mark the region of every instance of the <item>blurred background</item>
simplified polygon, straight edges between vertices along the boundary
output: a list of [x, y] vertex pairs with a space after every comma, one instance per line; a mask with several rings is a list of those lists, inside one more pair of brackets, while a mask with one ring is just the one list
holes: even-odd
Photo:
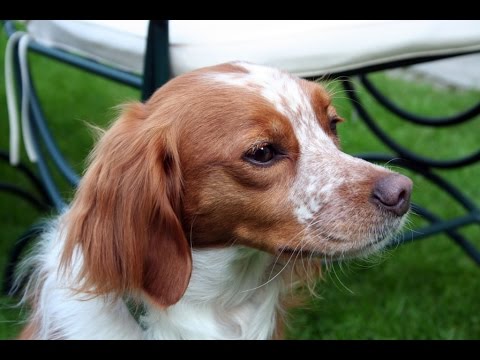
[[[365, 260], [355, 260], [333, 266], [317, 284], [318, 298], [311, 298], [304, 307], [291, 311], [287, 336], [292, 339], [480, 339], [480, 267], [464, 254], [457, 245], [444, 235], [436, 235], [391, 249]], [[115, 117], [114, 105], [141, 98], [139, 91], [31, 53], [30, 58], [32, 70], [50, 127], [62, 151], [78, 173], [83, 171], [86, 157], [92, 147], [93, 137], [85, 122], [104, 127]], [[434, 116], [454, 114], [480, 101], [480, 55], [471, 55], [463, 57], [389, 71], [373, 73], [370, 78], [381, 91], [401, 106], [419, 114]], [[478, 117], [472, 121], [450, 128], [431, 129], [404, 122], [384, 110], [358, 85], [358, 95], [386, 131], [400, 143], [412, 150], [427, 156], [446, 159], [471, 153], [480, 149], [480, 121]], [[3, 276], [8, 255], [19, 236], [33, 224], [54, 214], [37, 211], [24, 201], [6, 192], [0, 192], [0, 276]], [[334, 96], [334, 103], [340, 116], [348, 120], [338, 127], [343, 150], [351, 154], [388, 150], [370, 132], [354, 111], [339, 83], [331, 82], [326, 85]], [[437, 188], [413, 172], [394, 167], [414, 180], [413, 202], [427, 204], [441, 217], [447, 219], [462, 215], [463, 209]], [[459, 169], [438, 171], [480, 206], [480, 163]], [[25, 314], [13, 306], [18, 299], [2, 295], [0, 299], [0, 339], [16, 337]], [[0, 74], [0, 150], [8, 150], [8, 127], [3, 70]], [[29, 183], [6, 163], [0, 163], [0, 180], [29, 187]], [[480, 227], [471, 225], [459, 230], [480, 248]], [[4, 68], [4, 53], [7, 37], [3, 30], [0, 34], [0, 67]], [[418, 216], [412, 213], [408, 227], [414, 229], [427, 224]], [[64, 198], [71, 198], [72, 190], [68, 185], [61, 185]], [[22, 149], [22, 161], [29, 162]]]

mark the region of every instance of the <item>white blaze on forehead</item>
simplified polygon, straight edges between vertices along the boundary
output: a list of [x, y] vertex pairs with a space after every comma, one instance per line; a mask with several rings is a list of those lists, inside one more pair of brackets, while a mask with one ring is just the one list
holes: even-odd
[[287, 73], [274, 68], [242, 62], [235, 62], [231, 64], [247, 70], [247, 73], [211, 73], [206, 76], [210, 79], [227, 84], [251, 89], [257, 92], [271, 103], [275, 109], [285, 116], [291, 121], [300, 146], [314, 146], [323, 145], [336, 148], [333, 142], [321, 128], [311, 103], [310, 95], [304, 91], [300, 85], [299, 79]]
[[287, 117], [293, 122], [297, 121], [298, 116], [293, 116], [303, 111], [310, 113], [313, 120], [315, 120], [315, 115], [311, 106], [309, 97], [299, 86], [298, 79], [289, 74], [273, 68], [241, 62], [236, 62], [232, 65], [242, 68], [248, 72], [214, 73], [207, 74], [207, 78], [230, 85], [237, 86], [247, 89], [251, 89], [257, 92], [272, 104], [276, 110]]
[[312, 220], [316, 213], [320, 211], [323, 205], [331, 201], [336, 188], [343, 183], [344, 174], [337, 165], [340, 159], [353, 158], [340, 152], [332, 140], [322, 129], [311, 102], [311, 97], [301, 86], [298, 78], [274, 68], [240, 62], [232, 63], [248, 72], [207, 74], [208, 78], [223, 83], [256, 91], [273, 105], [276, 110], [290, 120], [299, 145], [300, 151], [296, 175], [289, 197], [293, 205], [295, 215], [300, 223], [306, 223]]

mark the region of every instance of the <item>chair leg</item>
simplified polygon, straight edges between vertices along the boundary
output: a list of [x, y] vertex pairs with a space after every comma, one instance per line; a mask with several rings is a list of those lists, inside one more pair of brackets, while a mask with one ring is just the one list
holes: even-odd
[[[17, 284], [15, 281], [15, 270], [21, 256], [28, 244], [30, 244], [32, 240], [40, 235], [44, 230], [44, 224], [40, 223], [33, 226], [28, 230], [20, 236], [10, 253], [5, 273], [3, 285], [3, 293], [7, 295], [17, 295], [24, 284]], [[28, 277], [24, 277], [25, 280]]]
[[169, 80], [171, 75], [170, 71], [169, 50], [169, 43], [168, 20], [151, 20], [149, 24], [146, 53], [145, 57], [143, 83], [142, 90], [142, 100], [148, 99], [154, 92], [158, 88], [164, 84]]

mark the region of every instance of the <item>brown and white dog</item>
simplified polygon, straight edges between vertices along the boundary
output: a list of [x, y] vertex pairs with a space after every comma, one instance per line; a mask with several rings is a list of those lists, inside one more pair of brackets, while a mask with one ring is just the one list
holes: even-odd
[[412, 183], [408, 178], [341, 152], [335, 126], [341, 121], [332, 105], [328, 93], [319, 85], [272, 68], [236, 62], [201, 69], [175, 78], [162, 87], [146, 102], [127, 105], [120, 117], [103, 135], [91, 156], [90, 163], [70, 207], [53, 221], [24, 267], [34, 271], [27, 284], [24, 300], [33, 307], [29, 323], [20, 337], [39, 339], [265, 339], [274, 337], [282, 308], [282, 298], [292, 285], [292, 263], [312, 260], [349, 258], [371, 253], [384, 247], [403, 224], [408, 211]]

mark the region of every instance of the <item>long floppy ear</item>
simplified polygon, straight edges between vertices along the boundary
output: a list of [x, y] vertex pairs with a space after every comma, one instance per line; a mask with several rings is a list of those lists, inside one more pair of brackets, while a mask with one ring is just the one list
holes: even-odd
[[65, 270], [71, 265], [78, 247], [83, 255], [83, 265], [78, 275], [81, 290], [96, 294], [112, 293], [120, 295], [126, 292], [142, 290], [159, 306], [166, 306], [176, 303], [184, 294], [191, 275], [191, 250], [179, 220], [181, 209], [181, 174], [177, 149], [172, 137], [165, 134], [165, 128], [155, 119], [148, 119], [144, 105], [139, 103], [130, 105], [123, 114], [103, 136], [91, 155], [91, 162], [81, 182], [65, 220], [66, 244], [62, 258], [62, 264]]

